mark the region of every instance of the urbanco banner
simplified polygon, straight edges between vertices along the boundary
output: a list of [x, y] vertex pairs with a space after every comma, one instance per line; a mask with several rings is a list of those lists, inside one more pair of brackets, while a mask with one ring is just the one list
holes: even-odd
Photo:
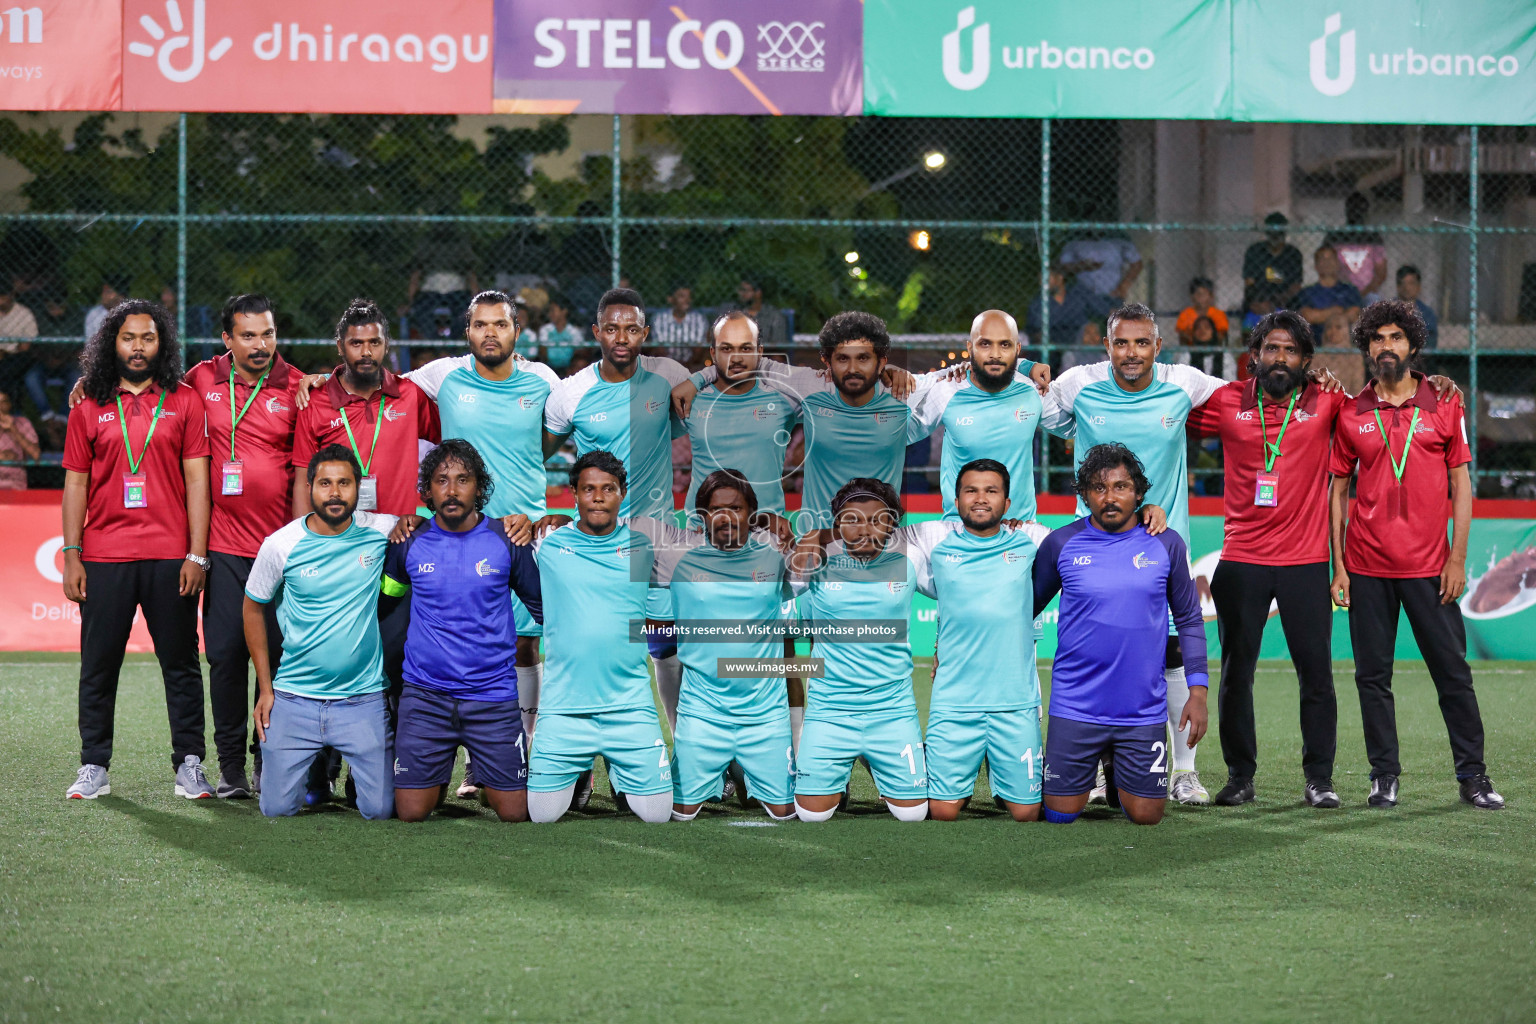
[[1366, 123], [1524, 125], [1536, 123], [1536, 4], [1526, 0], [1481, 0], [1459, 3], [1422, 0], [1240, 0], [1233, 11], [1233, 115], [1236, 120]]
[[121, 103], [121, 0], [20, 0], [0, 13], [0, 110], [114, 110]]
[[776, 0], [772, 3], [748, 3], [732, 0], [496, 0], [495, 111], [504, 113], [741, 114], [854, 115], [861, 113], [862, 37], [860, 0]]
[[1230, 0], [1080, 0], [1076, 2], [997, 0], [866, 0], [864, 20], [864, 112], [890, 116], [955, 116], [1208, 119], [1228, 116], [1230, 82]]
[[122, 108], [128, 110], [259, 112], [396, 113], [490, 113], [492, 0], [267, 0], [122, 0]]

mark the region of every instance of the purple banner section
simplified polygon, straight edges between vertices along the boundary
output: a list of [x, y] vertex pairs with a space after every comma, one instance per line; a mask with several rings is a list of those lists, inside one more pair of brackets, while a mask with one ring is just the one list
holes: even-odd
[[771, 3], [736, 0], [679, 0], [678, 4], [645, 0], [495, 0], [494, 110], [499, 113], [743, 114], [862, 115], [862, 6], [860, 0], [775, 0]]

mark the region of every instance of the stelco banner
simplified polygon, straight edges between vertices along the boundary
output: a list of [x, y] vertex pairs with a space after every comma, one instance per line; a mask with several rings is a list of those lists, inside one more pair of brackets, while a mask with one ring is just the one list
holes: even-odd
[[865, 6], [865, 113], [897, 116], [973, 116], [1208, 119], [1226, 116], [1231, 76], [1229, 0], [1097, 0], [1093, 2], [1020, 3], [1015, 0], [982, 0], [944, 3], [931, 0], [868, 0]]
[[1233, 7], [1233, 116], [1236, 120], [1530, 125], [1536, 122], [1536, 4], [1528, 0], [1478, 0], [1474, 3], [1451, 3], [1435, 0], [1244, 0]]
[[745, 4], [735, 0], [685, 0], [680, 5], [658, 0], [496, 0], [495, 111], [511, 113], [614, 113], [855, 115], [861, 113], [862, 34], [860, 0], [777, 0], [770, 4]]

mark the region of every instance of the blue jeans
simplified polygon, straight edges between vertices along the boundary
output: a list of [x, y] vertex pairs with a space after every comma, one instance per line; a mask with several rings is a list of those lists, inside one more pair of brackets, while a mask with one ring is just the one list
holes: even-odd
[[393, 742], [389, 727], [385, 692], [322, 701], [277, 691], [263, 743], [260, 806], [264, 816], [293, 816], [301, 809], [310, 765], [323, 747], [332, 746], [347, 760], [356, 788], [358, 809], [365, 819], [387, 819], [393, 814]]
[[[57, 386], [65, 397], [82, 374], [73, 359], [56, 368], [48, 368], [39, 362], [32, 365], [24, 376], [25, 387], [40, 415], [55, 411], [46, 389], [50, 386]], [[68, 415], [67, 397], [61, 398], [59, 415]], [[18, 396], [12, 395], [13, 403]]]

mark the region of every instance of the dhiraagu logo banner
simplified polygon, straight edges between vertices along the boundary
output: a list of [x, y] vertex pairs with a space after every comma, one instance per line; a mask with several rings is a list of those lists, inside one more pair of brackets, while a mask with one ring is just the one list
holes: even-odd
[[1119, 117], [1201, 119], [1227, 116], [1230, 104], [1230, 0], [979, 0], [970, 3], [926, 0], [866, 0], [864, 7], [864, 113], [897, 116]]
[[1536, 4], [1529, 0], [1240, 0], [1232, 7], [1234, 120], [1528, 125], [1536, 122]]

